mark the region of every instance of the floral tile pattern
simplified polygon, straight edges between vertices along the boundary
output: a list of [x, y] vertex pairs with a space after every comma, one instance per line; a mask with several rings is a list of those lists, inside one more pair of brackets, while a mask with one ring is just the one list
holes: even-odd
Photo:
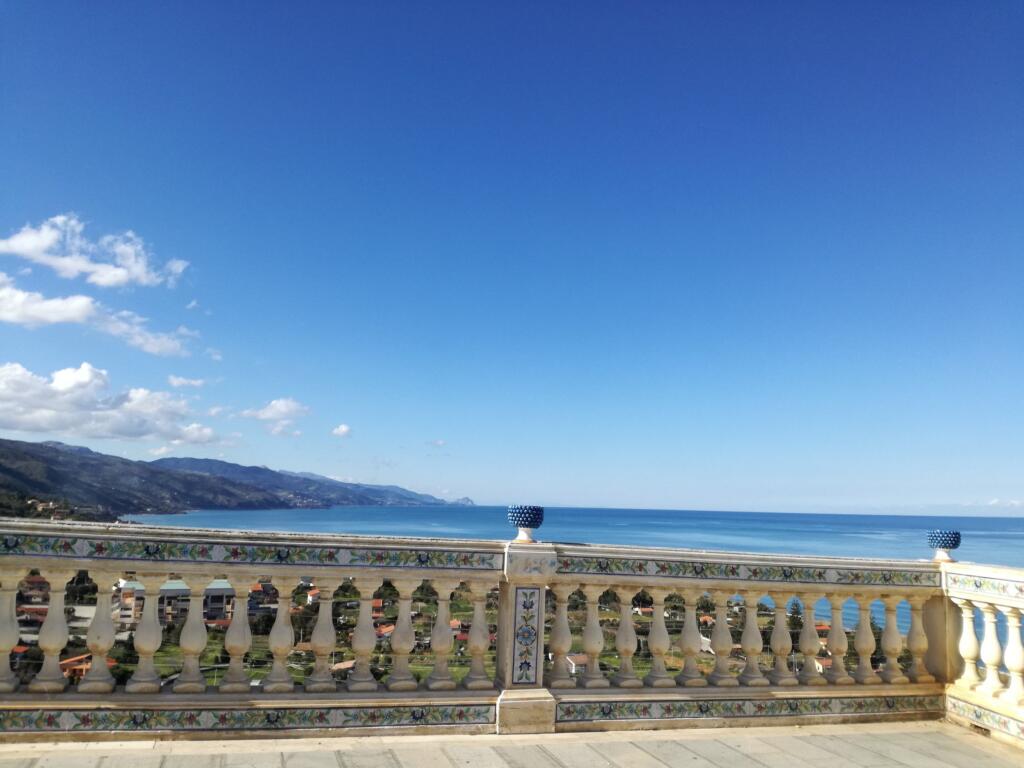
[[282, 709], [164, 710], [145, 709], [133, 710], [63, 710], [59, 709], [0, 711], [0, 732], [131, 731], [180, 731], [344, 728], [382, 726], [386, 727], [491, 724], [495, 722], [495, 707], [491, 705], [426, 705], [421, 707], [401, 706], [391, 707]]
[[326, 547], [294, 545], [272, 546], [225, 542], [149, 542], [133, 539], [97, 539], [93, 538], [12, 534], [8, 533], [0, 537], [0, 558], [6, 555], [47, 556], [152, 562], [183, 562], [308, 565], [438, 569], [501, 570], [505, 564], [503, 553], [436, 549]]
[[964, 718], [987, 729], [998, 731], [1024, 741], [1024, 719], [1015, 719], [969, 703], [952, 696], [947, 696], [947, 709], [950, 713]]
[[539, 641], [543, 633], [543, 614], [540, 608], [541, 593], [538, 587], [518, 587], [515, 589], [514, 638], [515, 642], [513, 683], [523, 685], [536, 684], [539, 664]]
[[728, 580], [742, 580], [801, 584], [940, 587], [942, 575], [934, 568], [890, 570], [886, 569], [840, 569], [774, 565], [769, 563], [746, 565], [710, 562], [623, 558], [605, 558], [594, 556], [561, 556], [558, 561], [557, 573], [563, 574], [697, 578]]
[[973, 576], [954, 573], [946, 573], [946, 580], [947, 590], [972, 594], [1007, 598], [1024, 599], [1024, 581]]
[[682, 719], [797, 716], [815, 715], [880, 714], [925, 712], [938, 714], [943, 712], [943, 697], [939, 695], [919, 696], [849, 698], [834, 697], [806, 698], [789, 698], [760, 701], [753, 700], [669, 701], [607, 701], [559, 702], [556, 711], [556, 722], [584, 722], [608, 720]]

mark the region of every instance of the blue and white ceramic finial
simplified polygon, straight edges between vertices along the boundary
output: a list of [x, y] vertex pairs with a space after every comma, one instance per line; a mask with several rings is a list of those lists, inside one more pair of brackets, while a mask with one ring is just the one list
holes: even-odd
[[509, 522], [518, 528], [518, 537], [513, 541], [527, 543], [536, 543], [532, 535], [534, 530], [540, 527], [544, 518], [544, 508], [539, 506], [523, 505], [508, 506], [507, 517]]
[[927, 541], [929, 546], [935, 550], [934, 561], [953, 562], [954, 560], [949, 553], [959, 547], [961, 543], [961, 532], [953, 530], [932, 530], [927, 533]]

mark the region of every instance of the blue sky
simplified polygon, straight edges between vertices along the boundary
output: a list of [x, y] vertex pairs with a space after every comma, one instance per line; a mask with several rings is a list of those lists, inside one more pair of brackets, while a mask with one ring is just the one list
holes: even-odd
[[257, 3], [169, 6], [4, 3], [0, 23], [0, 435], [22, 439], [59, 439], [133, 457], [196, 455], [326, 474], [496, 503], [787, 510], [873, 509], [1019, 512], [1024, 493], [1024, 60], [1024, 10], [1019, 3], [858, 3], [588, 4], [586, 15], [574, 4], [307, 4], [299, 11]]

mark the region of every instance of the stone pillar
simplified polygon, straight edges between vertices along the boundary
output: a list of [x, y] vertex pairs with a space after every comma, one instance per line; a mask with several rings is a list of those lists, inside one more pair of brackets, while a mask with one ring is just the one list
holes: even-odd
[[821, 649], [821, 644], [816, 627], [815, 604], [820, 595], [815, 593], [805, 593], [800, 596], [803, 607], [803, 625], [799, 636], [800, 650], [803, 657], [803, 662], [797, 679], [802, 685], [815, 686], [826, 685], [827, 681], [822, 675], [818, 668], [817, 657]]
[[619, 598], [620, 610], [619, 626], [616, 635], [616, 649], [619, 655], [619, 671], [613, 676], [612, 681], [616, 686], [626, 688], [635, 688], [642, 687], [643, 683], [637, 676], [634, 670], [633, 661], [637, 645], [637, 637], [632, 616], [632, 588], [621, 587], [615, 590]]
[[203, 693], [206, 688], [206, 682], [200, 668], [200, 657], [206, 646], [207, 640], [207, 632], [204, 620], [204, 601], [205, 589], [210, 579], [206, 576], [183, 573], [182, 577], [189, 589], [189, 606], [186, 620], [181, 633], [179, 643], [183, 656], [183, 664], [181, 672], [172, 687], [173, 693]]
[[577, 589], [578, 585], [570, 583], [554, 583], [550, 588], [555, 598], [555, 615], [549, 642], [552, 655], [552, 665], [550, 678], [548, 684], [550, 688], [558, 689], [575, 687], [576, 683], [569, 671], [567, 656], [571, 649], [573, 639], [568, 619], [568, 601], [571, 594]]
[[491, 584], [483, 582], [469, 582], [468, 586], [473, 606], [473, 617], [468, 639], [468, 648], [471, 658], [470, 670], [463, 682], [465, 688], [471, 690], [487, 690], [494, 688], [494, 682], [487, 676], [485, 664], [485, 656], [490, 647], [490, 636], [489, 627], [486, 616], [486, 600], [491, 588]]
[[248, 601], [252, 583], [257, 579], [257, 575], [232, 572], [229, 576], [229, 582], [234, 592], [232, 618], [224, 638], [224, 646], [229, 655], [229, 663], [227, 671], [218, 688], [220, 693], [248, 693], [251, 689], [251, 681], [244, 664], [244, 656], [251, 648], [252, 636], [249, 620]]
[[583, 646], [587, 656], [587, 664], [581, 680], [581, 686], [585, 688], [602, 688], [610, 686], [610, 682], [600, 668], [600, 655], [604, 649], [605, 641], [599, 618], [599, 599], [606, 589], [603, 585], [585, 584], [582, 589], [586, 599], [586, 620], [583, 635]]
[[928, 683], [935, 682], [935, 677], [929, 673], [925, 664], [925, 660], [929, 647], [928, 637], [924, 630], [922, 613], [924, 605], [928, 598], [924, 596], [915, 595], [908, 598], [911, 615], [911, 623], [907, 638], [907, 647], [913, 659], [906, 675], [913, 683]]
[[897, 625], [897, 607], [901, 600], [900, 596], [888, 595], [883, 598], [885, 609], [885, 624], [882, 635], [882, 649], [885, 656], [885, 664], [879, 675], [884, 682], [891, 684], [906, 684], [910, 679], [903, 673], [898, 658], [903, 646], [903, 640]]
[[[162, 630], [158, 614], [160, 590], [166, 579], [166, 575], [141, 573], [136, 575], [135, 580], [140, 583], [144, 591], [144, 598], [141, 618], [133, 634], [133, 643], [138, 659], [135, 671], [125, 686], [125, 693], [159, 693], [161, 685], [161, 680], [154, 663], [154, 656], [162, 644]], [[138, 592], [134, 598], [138, 601]]]
[[683, 591], [683, 596], [685, 604], [685, 619], [680, 638], [680, 649], [684, 656], [684, 665], [682, 670], [675, 678], [678, 684], [687, 687], [704, 687], [708, 685], [708, 681], [699, 670], [696, 659], [701, 650], [701, 643], [702, 637], [699, 631], [699, 620], [697, 614], [697, 603], [702, 592], [691, 589]]
[[847, 685], [854, 684], [855, 680], [849, 673], [846, 666], [846, 655], [849, 645], [843, 618], [844, 595], [833, 594], [828, 596], [831, 609], [831, 624], [827, 640], [827, 647], [831, 657], [831, 666], [825, 676], [828, 682], [835, 685]]
[[[352, 636], [352, 647], [355, 658], [355, 664], [347, 679], [347, 690], [354, 692], [369, 692], [378, 690], [378, 683], [372, 673], [370, 657], [376, 646], [377, 636], [372, 617], [372, 606], [375, 592], [383, 583], [383, 579], [366, 576], [360, 576], [353, 579], [353, 584], [359, 592], [359, 613], [356, 626]], [[438, 619], [440, 622], [442, 601], [440, 595], [441, 587], [438, 586], [439, 593], [438, 608]], [[450, 590], [445, 597], [444, 604], [447, 621], [447, 601], [450, 597]]]
[[972, 689], [981, 682], [977, 664], [980, 653], [980, 647], [978, 642], [974, 624], [974, 606], [968, 599], [953, 597], [953, 601], [961, 610], [962, 616], [961, 635], [958, 646], [959, 652], [964, 661], [964, 668], [960, 676], [954, 683], [961, 688]]
[[47, 614], [39, 634], [38, 646], [44, 651], [44, 660], [40, 670], [28, 685], [28, 691], [42, 693], [58, 693], [63, 691], [68, 683], [60, 667], [60, 653], [66, 645], [69, 637], [68, 628], [64, 614], [66, 584], [77, 573], [72, 570], [41, 569], [40, 573], [48, 583], [50, 588]]
[[643, 681], [644, 685], [656, 688], [676, 687], [676, 682], [666, 669], [665, 654], [669, 651], [670, 641], [665, 621], [665, 599], [668, 593], [666, 589], [658, 588], [648, 588], [648, 592], [652, 599], [652, 622], [648, 638], [648, 647], [652, 656], [652, 663], [650, 671]]
[[442, 690], [454, 690], [456, 685], [449, 671], [449, 658], [453, 644], [453, 633], [450, 626], [450, 603], [451, 595], [459, 585], [459, 581], [449, 580], [430, 580], [437, 593], [437, 610], [435, 622], [431, 631], [431, 652], [433, 659], [433, 668], [426, 682], [427, 689], [435, 691]]
[[998, 671], [1002, 661], [1002, 650], [997, 633], [997, 611], [994, 605], [983, 602], [975, 602], [975, 607], [982, 611], [984, 620], [984, 634], [980, 649], [981, 653], [981, 658], [985, 665], [985, 674], [984, 679], [977, 689], [995, 697], [1002, 691], [1004, 687]]
[[287, 664], [289, 656], [294, 646], [294, 631], [291, 619], [292, 595], [291, 585], [296, 582], [296, 578], [289, 576], [274, 577], [274, 582], [278, 592], [278, 601], [275, 620], [268, 638], [268, 645], [273, 657], [271, 670], [262, 682], [262, 690], [266, 693], [291, 693], [294, 689], [295, 685]]
[[714, 669], [708, 679], [711, 685], [722, 687], [731, 687], [738, 686], [739, 682], [730, 669], [729, 662], [733, 645], [731, 633], [728, 623], [728, 593], [721, 591], [715, 591], [710, 594], [715, 603], [715, 624], [711, 637], [711, 646], [716, 656]]
[[87, 632], [86, 643], [92, 655], [89, 668], [77, 688], [80, 693], [108, 693], [114, 690], [115, 681], [107, 662], [107, 655], [115, 640], [115, 626], [112, 618], [113, 608], [111, 601], [113, 589], [120, 579], [116, 576], [103, 573], [89, 573], [97, 587], [96, 610]]
[[316, 623], [310, 637], [310, 644], [314, 654], [314, 670], [304, 682], [304, 691], [312, 693], [325, 693], [337, 691], [337, 686], [331, 668], [331, 654], [336, 650], [337, 638], [333, 614], [333, 595], [341, 583], [341, 578], [319, 577], [314, 581], [318, 591]]
[[1001, 695], [1002, 700], [1012, 705], [1024, 705], [1024, 648], [1021, 637], [1021, 626], [1022, 612], [1020, 608], [1012, 607], [1000, 607], [1007, 619], [1008, 638], [1003, 660], [1009, 674], [1009, 684], [1006, 689]]
[[415, 636], [411, 621], [411, 601], [413, 593], [420, 586], [421, 580], [391, 580], [392, 585], [398, 593], [398, 613], [395, 628], [391, 636], [392, 670], [387, 683], [388, 690], [394, 692], [404, 692], [416, 690], [419, 684], [409, 669], [409, 655], [415, 645]]
[[20, 635], [16, 610], [16, 596], [19, 583], [29, 573], [27, 568], [6, 568], [0, 571], [0, 693], [9, 693], [17, 690], [19, 682], [11, 667], [10, 652], [19, 643]]
[[746, 686], [759, 687], [769, 685], [769, 681], [764, 675], [760, 667], [760, 658], [763, 648], [763, 638], [757, 621], [758, 593], [747, 591], [741, 595], [744, 601], [745, 613], [744, 627], [741, 639], [741, 646], [746, 658], [746, 664], [739, 677], [740, 683]]
[[794, 686], [798, 684], [797, 677], [789, 667], [788, 658], [792, 650], [792, 638], [788, 627], [787, 606], [787, 596], [779, 593], [771, 593], [770, 597], [774, 605], [774, 624], [770, 639], [770, 644], [773, 655], [773, 669], [769, 675], [769, 680], [773, 685], [782, 686]]
[[872, 663], [871, 658], [876, 646], [874, 635], [871, 626], [871, 606], [872, 598], [867, 595], [856, 595], [858, 606], [858, 624], [854, 639], [854, 647], [858, 655], [858, 664], [853, 676], [856, 682], [860, 684], [877, 684], [882, 682], [881, 678], [875, 673]]

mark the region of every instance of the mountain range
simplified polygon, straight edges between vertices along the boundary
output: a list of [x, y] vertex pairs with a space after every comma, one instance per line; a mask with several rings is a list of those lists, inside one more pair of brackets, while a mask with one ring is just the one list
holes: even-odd
[[318, 507], [350, 505], [419, 505], [473, 504], [468, 498], [452, 502], [399, 487], [342, 482], [313, 473], [277, 471], [257, 466], [244, 466], [219, 460], [169, 457], [147, 462], [125, 459], [58, 442], [35, 443], [0, 439], [0, 513], [30, 512], [29, 498], [58, 501], [72, 512], [71, 517], [111, 518], [134, 513], [174, 513], [194, 509], [248, 509]]

